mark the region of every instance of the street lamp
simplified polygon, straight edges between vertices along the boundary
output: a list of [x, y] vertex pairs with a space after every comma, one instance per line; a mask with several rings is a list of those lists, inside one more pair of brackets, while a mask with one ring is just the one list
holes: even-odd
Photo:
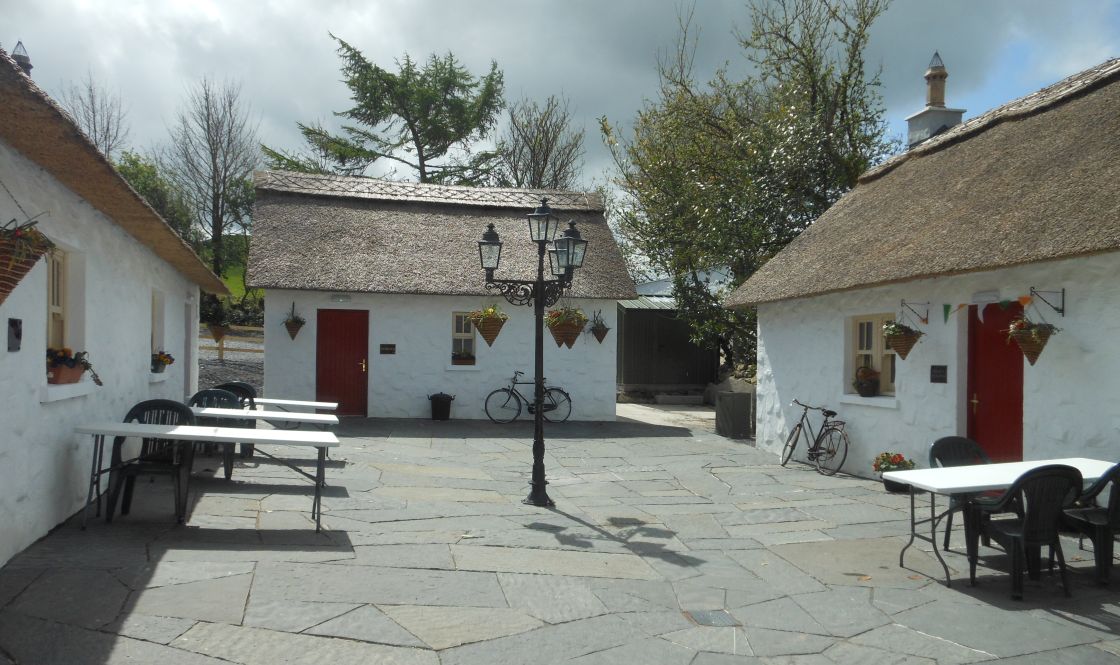
[[[573, 271], [581, 267], [586, 251], [587, 241], [582, 239], [573, 221], [560, 238], [555, 238], [560, 226], [560, 220], [553, 215], [546, 198], [542, 198], [540, 206], [527, 215], [531, 240], [537, 244], [538, 254], [537, 276], [535, 280], [496, 280], [493, 275], [500, 262], [502, 243], [493, 224], [489, 224], [478, 244], [481, 265], [486, 275], [486, 289], [499, 292], [512, 305], [533, 305], [535, 317], [535, 343], [534, 354], [535, 376], [533, 462], [530, 493], [524, 502], [531, 505], [549, 507], [555, 504], [547, 495], [544, 461], [543, 411], [544, 391], [543, 335], [545, 307], [555, 304], [566, 289], [571, 287]], [[545, 257], [548, 253], [550, 271], [556, 279], [545, 280]]]

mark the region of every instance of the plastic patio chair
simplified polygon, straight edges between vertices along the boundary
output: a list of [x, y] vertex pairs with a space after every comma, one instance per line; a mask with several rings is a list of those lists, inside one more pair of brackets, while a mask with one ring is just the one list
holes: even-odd
[[[156, 474], [171, 475], [174, 480], [176, 518], [183, 520], [187, 506], [183, 505], [180, 491], [184, 474], [189, 474], [193, 459], [193, 446], [159, 438], [143, 438], [139, 455], [131, 460], [122, 460], [121, 449], [127, 437], [115, 437], [111, 455], [109, 494], [106, 513], [106, 522], [112, 522], [117, 501], [123, 487], [124, 493], [121, 504], [121, 515], [127, 515], [130, 511], [136, 477], [141, 474]], [[129, 410], [123, 421], [147, 424], [178, 425], [191, 425], [195, 423], [194, 415], [188, 406], [172, 400], [156, 399], [138, 403]]]
[[[1059, 537], [1059, 527], [1064, 508], [1070, 505], [1080, 495], [1083, 482], [1081, 472], [1074, 467], [1063, 465], [1046, 465], [1029, 471], [1020, 476], [998, 501], [979, 497], [971, 499], [968, 509], [974, 528], [970, 528], [969, 543], [970, 582], [975, 586], [978, 530], [983, 529], [1011, 556], [1012, 594], [1013, 599], [1021, 599], [1023, 592], [1022, 572], [1025, 566], [1032, 579], [1038, 579], [1041, 566], [1041, 546], [1050, 546], [1050, 569], [1053, 565], [1053, 555], [1057, 554], [1064, 593], [1069, 596], [1068, 575]], [[1022, 516], [1012, 519], [992, 520], [982, 525], [978, 519], [981, 515], [1007, 511], [1011, 503], [1020, 500]]]
[[[978, 443], [965, 437], [951, 436], [938, 439], [929, 448], [929, 468], [964, 466], [968, 465], [987, 464], [992, 463]], [[949, 509], [946, 516], [946, 525], [943, 546], [943, 550], [948, 551], [954, 512], [962, 511], [973, 494], [963, 493], [950, 495], [949, 500]]]
[[[1078, 530], [1083, 536], [1088, 536], [1093, 544], [1097, 583], [1108, 584], [1113, 560], [1114, 542], [1114, 535], [1120, 527], [1120, 464], [1116, 464], [1097, 480], [1083, 495], [1073, 508], [1066, 509], [1064, 513], [1064, 524]], [[1103, 491], [1111, 486], [1106, 507], [1100, 506], [1098, 501]]]
[[[226, 390], [236, 395], [239, 399], [241, 408], [248, 408], [252, 410], [256, 409], [255, 399], [258, 395], [256, 390], [251, 384], [240, 381], [232, 381], [214, 386], [215, 389]], [[241, 443], [241, 458], [253, 457], [254, 445]], [[244, 426], [250, 428], [256, 428], [256, 419], [252, 419]]]
[[[229, 391], [220, 389], [205, 389], [194, 394], [189, 401], [189, 407], [208, 407], [232, 409], [239, 409], [241, 403], [237, 395]], [[216, 427], [248, 427], [256, 423], [251, 419], [244, 420], [221, 418], [195, 417], [197, 424]], [[228, 444], [220, 444], [223, 452], [223, 461], [225, 477], [228, 481], [232, 476], [235, 443]]]

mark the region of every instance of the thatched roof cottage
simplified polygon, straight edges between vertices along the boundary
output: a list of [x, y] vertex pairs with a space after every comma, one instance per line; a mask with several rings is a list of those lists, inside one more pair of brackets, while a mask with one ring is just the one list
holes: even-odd
[[[1116, 459], [1116, 394], [1120, 393], [1120, 352], [1112, 341], [1120, 331], [1120, 62], [1116, 58], [955, 126], [910, 128], [920, 140], [907, 151], [862, 175], [857, 186], [737, 290], [726, 302], [729, 307], [758, 307], [758, 445], [779, 449], [798, 414], [788, 407], [792, 399], [834, 407], [848, 423], [853, 450], [844, 469], [869, 476], [872, 457], [883, 450], [902, 451], [924, 464], [930, 442], [943, 435], [966, 435], [980, 442], [993, 458], [1006, 460], [1080, 456]], [[1032, 366], [1008, 333], [1013, 321], [1022, 317], [1059, 327]], [[905, 358], [884, 337], [881, 325], [895, 319], [925, 333]], [[927, 73], [932, 101], [944, 104], [945, 70], [938, 59]], [[855, 373], [864, 365], [879, 373], [877, 391], [866, 381], [856, 389]], [[952, 116], [931, 105], [923, 121]]]
[[[0, 225], [0, 278], [0, 318], [7, 326], [7, 350], [0, 355], [0, 488], [0, 565], [84, 506], [91, 475], [92, 439], [74, 432], [75, 425], [120, 420], [134, 403], [153, 398], [182, 399], [197, 388], [197, 330], [199, 290], [225, 294], [226, 288], [179, 236], [124, 180], [67, 113], [31, 80], [29, 56], [17, 51], [18, 60], [0, 51]], [[31, 221], [56, 247], [23, 273], [11, 259], [15, 226]], [[103, 384], [96, 386], [89, 372], [49, 372], [45, 368], [48, 347], [86, 351]], [[170, 352], [177, 361], [162, 373], [152, 373], [151, 354], [158, 351]]]
[[[482, 405], [486, 395], [521, 370], [532, 379], [532, 308], [513, 306], [485, 289], [477, 243], [491, 222], [504, 242], [498, 279], [530, 279], [536, 271], [536, 245], [529, 241], [526, 217], [545, 196], [560, 218], [573, 221], [589, 244], [585, 264], [576, 273], [569, 301], [589, 313], [599, 310], [609, 326], [614, 327], [616, 302], [636, 295], [619, 250], [605, 222], [603, 203], [599, 195], [573, 192], [461, 187], [386, 181], [368, 178], [261, 171], [255, 178], [257, 196], [247, 281], [265, 291], [265, 392], [294, 398], [342, 400], [342, 413], [384, 417], [418, 417], [428, 414], [428, 395], [441, 391], [455, 396], [453, 418], [486, 418]], [[573, 349], [556, 348], [546, 334], [546, 371], [549, 383], [567, 388], [573, 397], [573, 419], [608, 420], [614, 417], [616, 352], [613, 338], [602, 343], [585, 333]], [[466, 313], [497, 302], [510, 317], [493, 346], [489, 348], [464, 319]], [[307, 323], [292, 340], [282, 324], [294, 307]]]

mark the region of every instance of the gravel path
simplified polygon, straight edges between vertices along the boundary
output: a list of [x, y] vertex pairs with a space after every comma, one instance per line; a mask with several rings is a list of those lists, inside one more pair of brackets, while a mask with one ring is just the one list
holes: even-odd
[[230, 381], [244, 381], [255, 387], [260, 394], [263, 390], [263, 376], [264, 362], [263, 353], [238, 352], [238, 349], [263, 349], [263, 337], [240, 331], [235, 332], [238, 337], [257, 337], [253, 340], [239, 339], [235, 341], [227, 340], [223, 361], [218, 361], [218, 351], [204, 348], [215, 345], [206, 328], [201, 326], [198, 355], [199, 361], [199, 388], [210, 387]]

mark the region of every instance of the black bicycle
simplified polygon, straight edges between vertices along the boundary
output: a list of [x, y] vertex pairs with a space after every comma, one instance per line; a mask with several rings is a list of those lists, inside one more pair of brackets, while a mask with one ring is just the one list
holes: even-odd
[[[781, 465], [785, 467], [792, 457], [799, 441], [804, 432], [807, 446], [807, 461], [814, 463], [819, 473], [830, 476], [838, 472], [846, 459], [849, 446], [849, 439], [844, 429], [846, 422], [832, 419], [838, 413], [823, 407], [813, 407], [794, 400], [793, 404], [804, 408], [799, 422], [789, 434], [782, 452]], [[819, 430], [815, 434], [808, 416], [808, 410], [821, 411], [823, 419]]]
[[[530, 414], [534, 413], [534, 403], [526, 397], [517, 389], [516, 385], [533, 385], [534, 381], [523, 382], [518, 380], [524, 373], [517, 370], [508, 387], [495, 390], [487, 396], [484, 407], [488, 418], [497, 423], [508, 423], [516, 419], [520, 414], [524, 402]], [[549, 387], [545, 389], [542, 410], [543, 417], [550, 422], [563, 422], [571, 415], [571, 399], [568, 393], [559, 387]]]

